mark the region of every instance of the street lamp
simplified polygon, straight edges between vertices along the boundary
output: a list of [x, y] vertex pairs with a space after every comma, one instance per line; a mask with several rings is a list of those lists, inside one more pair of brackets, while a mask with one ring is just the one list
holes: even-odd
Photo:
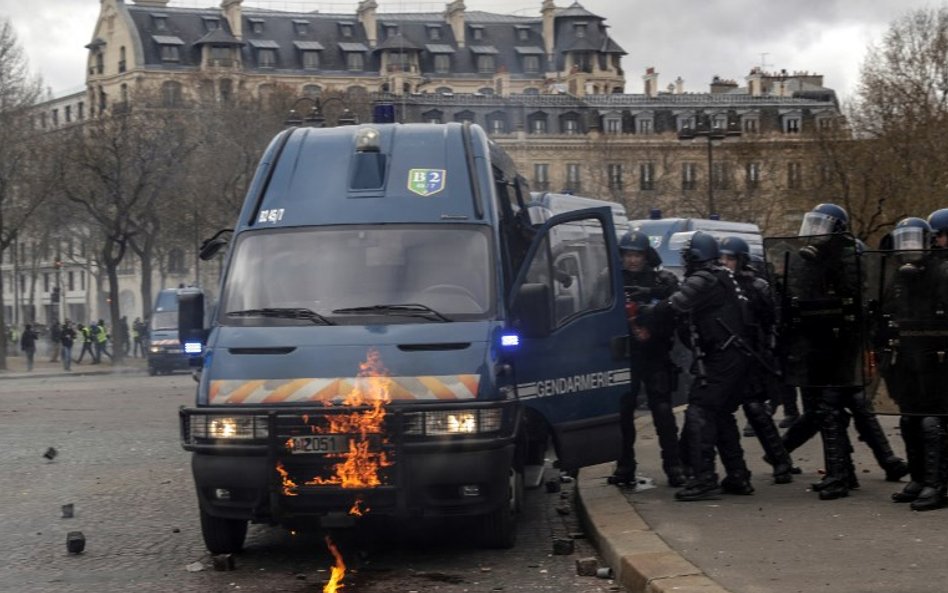
[[706, 116], [703, 121], [693, 129], [688, 125], [684, 126], [678, 133], [679, 140], [683, 142], [692, 142], [696, 137], [707, 138], [708, 182], [708, 217], [711, 218], [715, 213], [715, 206], [713, 188], [713, 146], [730, 138], [740, 137], [741, 132], [737, 127], [736, 123], [727, 121], [725, 128], [711, 121], [711, 116]]
[[[308, 127], [315, 127], [320, 128], [325, 126], [326, 119], [323, 114], [322, 111], [325, 106], [333, 102], [338, 102], [343, 104], [344, 111], [337, 121], [337, 125], [341, 126], [348, 125], [354, 125], [358, 123], [358, 119], [352, 114], [341, 98], [337, 97], [331, 97], [322, 99], [311, 97], [300, 97], [293, 103], [285, 121], [285, 126], [297, 126], [304, 125]], [[301, 118], [296, 108], [301, 102], [307, 102], [311, 103], [311, 107], [305, 116]]]

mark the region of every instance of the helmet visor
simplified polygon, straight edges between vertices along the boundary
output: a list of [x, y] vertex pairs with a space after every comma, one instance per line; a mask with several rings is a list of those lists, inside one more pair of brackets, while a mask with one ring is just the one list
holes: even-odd
[[798, 235], [802, 237], [824, 235], [832, 234], [837, 221], [837, 218], [818, 212], [807, 212], [804, 216]]
[[925, 239], [924, 229], [917, 227], [907, 227], [896, 228], [892, 233], [893, 245], [894, 250], [923, 250], [927, 247]]

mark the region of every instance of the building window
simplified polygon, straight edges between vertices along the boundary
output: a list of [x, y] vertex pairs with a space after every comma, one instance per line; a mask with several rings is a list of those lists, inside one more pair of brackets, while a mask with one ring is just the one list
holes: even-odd
[[305, 21], [294, 21], [294, 29], [297, 36], [307, 36], [309, 31], [309, 23]]
[[213, 66], [230, 66], [232, 56], [230, 47], [224, 46], [212, 46], [210, 52], [211, 62]]
[[101, 51], [96, 54], [95, 60], [96, 64], [95, 68], [97, 74], [103, 74], [104, 70], [104, 55]]
[[107, 107], [107, 96], [104, 90], [100, 86], [99, 91], [99, 110], [100, 114], [104, 113]]
[[477, 60], [477, 64], [478, 72], [483, 74], [486, 73], [494, 73], [495, 69], [495, 60], [493, 55], [478, 55]]
[[721, 130], [726, 130], [728, 127], [727, 115], [714, 115], [712, 121], [712, 127]]
[[640, 163], [640, 190], [654, 190], [654, 164], [650, 162], [648, 163]]
[[523, 90], [523, 94], [526, 95], [539, 95], [541, 91], [537, 88], [531, 87]]
[[435, 72], [441, 74], [445, 74], [450, 72], [451, 64], [451, 58], [449, 54], [436, 54], [434, 57], [434, 68]]
[[562, 130], [564, 134], [571, 135], [575, 135], [579, 133], [579, 123], [577, 119], [573, 118], [564, 118], [562, 121]]
[[788, 117], [785, 121], [785, 133], [799, 133], [801, 129], [801, 122], [799, 117]]
[[751, 189], [759, 187], [761, 176], [761, 163], [753, 162], [746, 165], [746, 175], [747, 187]]
[[519, 41], [528, 41], [530, 32], [528, 28], [522, 27], [517, 29], [517, 36]]
[[219, 19], [211, 17], [203, 17], [204, 26], [206, 31], [209, 32], [214, 31], [220, 29], [220, 23]]
[[829, 117], [822, 117], [817, 119], [818, 129], [822, 132], [826, 132], [831, 130], [833, 126], [833, 120]]
[[120, 100], [123, 105], [127, 105], [129, 100], [128, 87], [127, 83], [122, 83], [120, 86]]
[[466, 110], [455, 114], [454, 119], [456, 122], [464, 124], [471, 124], [475, 123], [475, 115], [472, 111]]
[[65, 109], [65, 122], [68, 123], [72, 121], [72, 107], [70, 106], [66, 106]]
[[587, 23], [576, 23], [574, 27], [574, 33], [577, 38], [582, 38], [586, 37], [587, 27]]
[[472, 40], [479, 41], [483, 40], [483, 28], [478, 26], [471, 28]]
[[608, 164], [607, 169], [608, 185], [609, 189], [620, 190], [623, 188], [622, 170], [622, 164]]
[[219, 84], [219, 92], [220, 102], [225, 104], [230, 102], [232, 98], [233, 82], [229, 79], [222, 79]]
[[620, 134], [622, 131], [622, 123], [621, 118], [615, 117], [605, 119], [605, 125], [606, 133], [611, 134]]
[[527, 73], [538, 73], [540, 68], [540, 63], [539, 56], [533, 55], [527, 55], [523, 57], [524, 71]]
[[712, 176], [712, 185], [714, 189], [718, 189], [725, 190], [729, 189], [730, 184], [729, 175], [729, 169], [726, 163], [720, 162], [713, 162], [711, 174]]
[[536, 163], [534, 166], [534, 189], [541, 191], [545, 191], [549, 189], [549, 165], [545, 163]]
[[314, 70], [319, 68], [319, 51], [303, 51], [302, 56], [303, 68], [305, 69]]
[[506, 122], [502, 117], [498, 116], [489, 120], [489, 126], [491, 134], [503, 134], [507, 133], [506, 127]]
[[351, 38], [353, 34], [353, 26], [350, 24], [344, 24], [340, 26], [340, 33], [343, 38]]
[[362, 71], [364, 68], [364, 59], [362, 53], [354, 52], [348, 52], [347, 55], [347, 69], [351, 71]]
[[263, 68], [274, 68], [276, 65], [276, 50], [271, 48], [259, 48], [257, 51], [257, 59], [258, 67]]
[[314, 99], [319, 97], [322, 89], [319, 85], [309, 84], [303, 87], [302, 90], [303, 96]]
[[833, 179], [833, 169], [831, 165], [824, 163], [820, 167], [820, 176], [821, 184], [823, 187], [827, 186], [831, 184]]
[[167, 62], [178, 62], [180, 58], [179, 57], [179, 47], [175, 45], [161, 45], [161, 57], [162, 61]]
[[122, 73], [126, 71], [126, 49], [123, 45], [120, 48], [120, 53], [118, 67], [118, 72]]
[[255, 19], [250, 21], [251, 25], [251, 31], [255, 34], [262, 34], [264, 31], [264, 20]]
[[79, 102], [77, 106], [77, 119], [81, 120], [84, 119], [84, 102]]
[[75, 291], [75, 276], [74, 271], [69, 271], [67, 274], [67, 291]]
[[653, 119], [644, 119], [636, 118], [636, 130], [638, 134], [648, 135], [653, 133]]
[[802, 165], [798, 162], [788, 162], [788, 171], [787, 184], [789, 189], [800, 189], [802, 186]]
[[442, 39], [442, 32], [440, 26], [428, 26], [428, 36], [429, 40], [433, 41], [437, 41]]
[[156, 31], [167, 31], [167, 17], [163, 16], [156, 16], [158, 15], [152, 17], [153, 26]]
[[529, 121], [530, 127], [530, 133], [535, 134], [547, 134], [547, 120], [545, 115], [537, 115], [531, 117]]
[[50, 274], [48, 273], [44, 273], [43, 276], [43, 286], [44, 284], [43, 292], [49, 292], [50, 290]]
[[57, 109], [53, 109], [52, 112], [52, 123], [54, 127], [58, 126], [59, 124], [59, 110]]
[[392, 37], [398, 34], [399, 30], [398, 31], [398, 26], [394, 25], [386, 25], [385, 28], [386, 37]]
[[576, 163], [568, 163], [566, 166], [566, 189], [572, 191], [577, 191], [581, 189], [580, 164]]
[[754, 118], [745, 118], [743, 121], [743, 132], [745, 133], [754, 134], [758, 133], [759, 127], [758, 119]]
[[167, 81], [162, 84], [161, 90], [163, 106], [171, 108], [176, 107], [180, 107], [182, 104], [182, 86], [180, 83], [173, 81]]
[[693, 130], [695, 129], [695, 115], [678, 115], [676, 123], [677, 127], [677, 131], [681, 131], [686, 129]]
[[80, 271], [80, 290], [85, 291], [86, 289], [86, 277], [84, 269], [83, 271]]
[[424, 122], [438, 124], [443, 123], [443, 113], [438, 110], [432, 110], [422, 114], [422, 118]]
[[682, 163], [682, 190], [693, 190], [696, 188], [697, 178], [697, 165], [692, 162]]

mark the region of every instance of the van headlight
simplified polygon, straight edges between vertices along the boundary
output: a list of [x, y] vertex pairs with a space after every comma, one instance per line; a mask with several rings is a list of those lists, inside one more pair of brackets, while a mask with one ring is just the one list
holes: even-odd
[[194, 442], [199, 439], [230, 440], [255, 440], [266, 439], [269, 434], [267, 416], [243, 415], [228, 416], [224, 415], [192, 415], [189, 420], [190, 424], [190, 441]]
[[406, 415], [405, 434], [419, 436], [469, 435], [483, 433], [497, 432], [501, 430], [503, 413], [502, 408], [492, 408], [488, 409], [465, 409], [438, 411], [425, 411]]

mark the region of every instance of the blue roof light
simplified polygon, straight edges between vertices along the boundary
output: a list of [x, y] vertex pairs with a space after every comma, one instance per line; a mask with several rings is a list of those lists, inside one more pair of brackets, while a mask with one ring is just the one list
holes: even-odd
[[186, 354], [200, 354], [203, 348], [201, 342], [185, 342], [184, 349]]
[[520, 345], [520, 340], [519, 335], [515, 334], [503, 334], [501, 337], [501, 347], [516, 347]]

